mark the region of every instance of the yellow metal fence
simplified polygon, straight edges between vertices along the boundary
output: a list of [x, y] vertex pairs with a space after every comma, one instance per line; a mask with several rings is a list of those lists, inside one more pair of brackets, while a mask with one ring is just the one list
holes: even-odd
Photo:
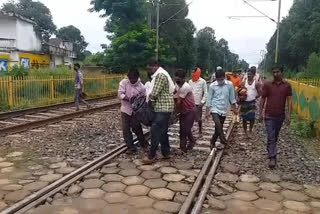
[[318, 136], [320, 136], [320, 83], [317, 88], [317, 84], [320, 82], [316, 80], [302, 80], [298, 79], [300, 80], [298, 81], [289, 80], [290, 83], [292, 87], [292, 104], [293, 110], [301, 119], [305, 119], [315, 121], [315, 130]]
[[[0, 111], [5, 111], [5, 110], [39, 106], [47, 105], [64, 102], [73, 101], [74, 97], [74, 75], [69, 75], [67, 76], [48, 76], [50, 77], [41, 76], [9, 77], [11, 76], [0, 77]], [[122, 75], [101, 75], [97, 76], [84, 76], [84, 92], [90, 97], [96, 97], [110, 95], [116, 95], [119, 82], [125, 77]]]

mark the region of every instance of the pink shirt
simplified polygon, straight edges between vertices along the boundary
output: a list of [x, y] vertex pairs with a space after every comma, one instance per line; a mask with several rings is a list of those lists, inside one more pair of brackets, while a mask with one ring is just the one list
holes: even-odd
[[125, 79], [120, 82], [118, 92], [118, 96], [121, 100], [121, 112], [125, 113], [131, 116], [133, 111], [132, 106], [129, 101], [123, 100], [126, 96], [130, 101], [131, 98], [136, 96], [139, 95], [146, 95], [146, 91], [144, 86], [140, 81], [140, 79], [137, 83], [133, 84], [130, 83], [129, 79]]

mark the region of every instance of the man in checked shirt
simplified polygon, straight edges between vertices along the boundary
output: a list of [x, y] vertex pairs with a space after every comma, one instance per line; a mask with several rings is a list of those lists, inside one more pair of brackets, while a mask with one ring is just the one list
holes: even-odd
[[151, 87], [152, 91], [148, 102], [151, 107], [154, 111], [154, 116], [151, 127], [151, 146], [149, 154], [143, 161], [144, 164], [152, 164], [155, 160], [157, 150], [160, 143], [161, 145], [161, 152], [164, 159], [170, 158], [170, 149], [168, 133], [168, 128], [170, 116], [174, 109], [174, 102], [173, 93], [175, 89], [175, 85], [167, 71], [160, 67], [157, 62], [152, 62], [147, 65], [147, 68], [152, 76]]

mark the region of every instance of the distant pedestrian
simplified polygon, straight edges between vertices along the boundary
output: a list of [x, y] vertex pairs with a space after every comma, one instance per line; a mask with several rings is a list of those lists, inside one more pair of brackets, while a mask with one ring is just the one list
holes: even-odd
[[81, 71], [80, 70], [81, 67], [80, 64], [76, 63], [74, 64], [75, 76], [75, 106], [77, 111], [79, 111], [79, 103], [82, 102], [87, 105], [88, 108], [90, 108], [90, 107], [89, 103], [84, 100], [83, 83], [84, 85], [83, 79], [83, 75]]
[[145, 96], [146, 92], [144, 86], [141, 82], [139, 78], [139, 73], [137, 69], [130, 69], [127, 76], [128, 78], [123, 79], [119, 84], [118, 95], [121, 100], [121, 115], [122, 125], [123, 137], [128, 149], [128, 153], [133, 153], [137, 152], [137, 148], [133, 143], [133, 139], [132, 130], [136, 135], [141, 146], [145, 150], [147, 150], [148, 144], [145, 139], [142, 128], [140, 123], [133, 114], [133, 108], [130, 102], [136, 97], [141, 96]]
[[193, 93], [192, 88], [185, 80], [186, 72], [180, 69], [175, 72], [176, 87], [175, 96], [177, 99], [177, 112], [181, 113], [179, 114], [180, 130], [180, 148], [183, 152], [187, 152], [187, 150], [192, 150], [195, 144], [195, 140], [192, 133], [192, 128], [195, 120], [196, 114], [196, 108], [195, 101]]
[[[254, 78], [254, 72], [253, 70], [249, 70], [248, 75], [248, 79], [246, 79], [240, 86], [241, 90], [245, 90], [245, 94], [238, 94], [238, 98], [239, 97], [241, 101], [240, 102], [241, 107], [240, 114], [243, 121], [243, 126], [246, 137], [249, 138], [252, 136], [253, 129], [255, 121], [256, 111], [256, 99], [258, 99], [261, 95], [261, 84], [257, 81]], [[247, 126], [248, 122], [250, 123], [249, 131], [249, 135], [248, 132]]]
[[[264, 119], [267, 135], [267, 148], [270, 168], [275, 168], [277, 163], [277, 144], [280, 131], [284, 121], [286, 120], [288, 124], [290, 124], [291, 108], [292, 89], [290, 84], [287, 81], [283, 80], [282, 74], [283, 72], [283, 68], [279, 66], [272, 67], [273, 81], [264, 83], [262, 94], [262, 98], [260, 104], [260, 120]], [[288, 112], [286, 116], [285, 109], [286, 103], [288, 107]], [[266, 112], [263, 114], [264, 110]]]
[[170, 149], [168, 131], [169, 122], [170, 116], [174, 109], [174, 104], [173, 93], [175, 89], [175, 85], [167, 71], [160, 67], [157, 62], [152, 62], [147, 65], [147, 68], [152, 76], [151, 86], [152, 90], [149, 100], [149, 105], [154, 109], [154, 114], [152, 123], [151, 128], [151, 146], [149, 154], [143, 161], [146, 164], [152, 164], [155, 160], [159, 144], [161, 144], [161, 150], [162, 154], [165, 159], [170, 158]]
[[[226, 75], [227, 79], [232, 82], [235, 92], [237, 91], [241, 84], [242, 83], [241, 78], [238, 74], [236, 70], [235, 70], [231, 73], [232, 72], [227, 72]], [[233, 120], [238, 123], [240, 122], [239, 111], [239, 109], [237, 109], [238, 112], [237, 113], [233, 115]], [[237, 93], [235, 93], [236, 99], [237, 97]]]
[[203, 107], [205, 104], [207, 100], [207, 94], [208, 92], [207, 85], [206, 81], [202, 78], [201, 77], [201, 69], [199, 68], [197, 68], [192, 72], [191, 77], [191, 81], [190, 79], [189, 83], [192, 88], [192, 90], [194, 97], [197, 110], [196, 115], [196, 121], [198, 122], [199, 130], [199, 134], [202, 134], [202, 115]]
[[[223, 149], [227, 141], [223, 131], [223, 127], [227, 114], [230, 105], [231, 105], [231, 109], [236, 115], [237, 111], [235, 92], [233, 86], [231, 82], [225, 79], [226, 78], [224, 70], [218, 70], [216, 73], [216, 81], [212, 83], [209, 87], [207, 102], [206, 119], [211, 115], [215, 124], [215, 132], [211, 140], [211, 149], [215, 146], [219, 149]], [[220, 138], [220, 144], [216, 143], [218, 138]]]

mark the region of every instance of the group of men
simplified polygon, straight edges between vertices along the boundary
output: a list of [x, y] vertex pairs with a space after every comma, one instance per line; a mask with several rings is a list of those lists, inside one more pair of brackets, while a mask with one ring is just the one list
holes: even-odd
[[[223, 130], [223, 125], [230, 107], [232, 112], [236, 115], [240, 114], [243, 121], [243, 125], [246, 136], [250, 137], [253, 131], [255, 119], [256, 106], [257, 106], [256, 100], [261, 96], [259, 118], [264, 119], [267, 133], [267, 147], [269, 158], [269, 167], [273, 169], [276, 165], [277, 155], [277, 143], [280, 130], [285, 117], [285, 109], [286, 101], [289, 107], [287, 120], [290, 121], [291, 105], [291, 87], [287, 82], [282, 79], [282, 68], [278, 66], [272, 67], [273, 77], [273, 81], [269, 82], [263, 82], [258, 75], [255, 67], [250, 68], [248, 72], [243, 76], [236, 72], [227, 75], [221, 67], [217, 68], [213, 82], [208, 87], [206, 82], [201, 76], [201, 71], [199, 67], [192, 71], [190, 81], [186, 82], [186, 72], [181, 69], [176, 70], [175, 75], [175, 81], [174, 82], [168, 72], [159, 66], [157, 62], [152, 62], [147, 65], [149, 80], [145, 85], [140, 81], [139, 73], [137, 69], [129, 69], [128, 77], [120, 82], [118, 94], [122, 104], [121, 109], [122, 127], [124, 140], [128, 148], [128, 153], [133, 153], [137, 152], [137, 147], [133, 143], [132, 131], [136, 134], [140, 145], [146, 155], [142, 162], [145, 164], [153, 164], [156, 160], [156, 154], [160, 143], [161, 146], [161, 152], [164, 159], [170, 158], [170, 147], [168, 131], [170, 117], [178, 113], [180, 124], [180, 148], [183, 152], [187, 152], [193, 148], [196, 143], [192, 130], [196, 121], [198, 124], [198, 129], [200, 136], [202, 132], [202, 115], [203, 107], [206, 106], [206, 116], [207, 120], [211, 116], [215, 124], [215, 132], [211, 140], [211, 148], [215, 147], [218, 149], [224, 148], [227, 142]], [[140, 121], [136, 118], [132, 103], [136, 97], [141, 97], [145, 97], [145, 101], [152, 112], [151, 129], [151, 147], [147, 142], [144, 137]], [[249, 122], [249, 134], [247, 128]], [[220, 142], [216, 143], [219, 137]]]

